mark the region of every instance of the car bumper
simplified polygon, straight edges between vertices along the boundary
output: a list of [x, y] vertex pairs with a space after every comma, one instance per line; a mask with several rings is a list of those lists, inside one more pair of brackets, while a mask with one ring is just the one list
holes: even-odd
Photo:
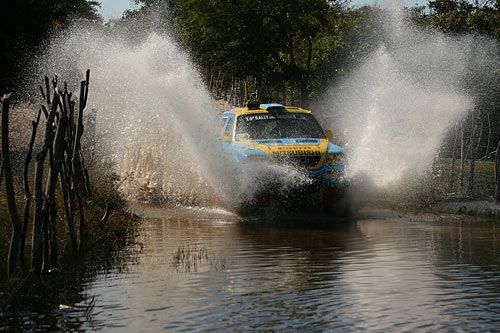
[[337, 188], [346, 186], [344, 167], [342, 166], [324, 166], [319, 169], [313, 170], [307, 170], [307, 172], [315, 181], [319, 185], [324, 188], [329, 189]]

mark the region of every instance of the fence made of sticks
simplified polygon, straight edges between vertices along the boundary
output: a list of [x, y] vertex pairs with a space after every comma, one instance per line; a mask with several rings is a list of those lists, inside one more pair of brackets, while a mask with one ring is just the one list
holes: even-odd
[[[31, 270], [37, 274], [58, 266], [58, 238], [56, 234], [58, 219], [58, 206], [55, 193], [62, 193], [62, 206], [73, 253], [81, 251], [86, 245], [85, 199], [91, 192], [88, 172], [83, 163], [81, 142], [84, 129], [83, 118], [88, 98], [90, 70], [87, 70], [85, 80], [81, 81], [78, 100], [69, 90], [66, 81], [60, 88], [57, 76], [51, 81], [45, 76], [44, 86], [39, 86], [43, 100], [32, 126], [31, 138], [27, 145], [27, 152], [24, 164], [23, 177], [24, 207], [21, 215], [18, 209], [15, 194], [15, 183], [12, 168], [9, 138], [9, 116], [11, 95], [7, 94], [2, 97], [1, 137], [2, 157], [0, 180], [4, 182], [7, 205], [12, 227], [12, 232], [8, 256], [8, 273], [10, 277], [20, 270], [26, 272], [28, 267], [25, 254], [27, 231], [31, 223], [32, 230], [31, 249]], [[42, 143], [38, 151], [34, 152], [35, 141], [41, 132], [40, 128], [42, 115], [45, 119]], [[35, 152], [35, 162], [34, 176], [30, 178], [30, 167]]]

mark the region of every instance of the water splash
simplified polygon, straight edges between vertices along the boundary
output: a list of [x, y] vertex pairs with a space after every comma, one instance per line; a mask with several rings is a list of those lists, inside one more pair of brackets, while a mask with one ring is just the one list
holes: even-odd
[[[263, 185], [261, 174], [269, 174], [269, 165], [243, 174], [232, 168], [218, 138], [217, 111], [199, 73], [184, 50], [168, 35], [144, 32], [139, 39], [131, 40], [129, 34], [93, 26], [78, 25], [52, 41], [45, 55], [37, 61], [37, 79], [43, 73], [58, 73], [62, 78], [75, 82], [88, 67], [92, 72], [89, 106], [96, 108], [98, 139], [105, 152], [103, 156], [115, 165], [116, 171], [124, 181], [122, 189], [130, 200], [165, 201], [190, 205], [212, 206], [229, 201], [246, 201]], [[450, 38], [438, 33], [422, 32], [406, 22], [400, 12], [395, 11], [384, 28], [385, 40], [377, 50], [330, 94], [329, 104], [338, 112], [335, 121], [348, 140], [351, 175], [367, 173], [380, 187], [396, 182], [409, 172], [421, 172], [429, 166], [449, 126], [465, 115], [474, 105], [474, 97], [464, 89], [464, 82], [477, 63], [473, 59], [485, 59], [477, 55], [479, 42], [471, 37]], [[273, 168], [273, 176], [289, 182], [287, 189], [310, 181], [299, 177], [295, 169]]]
[[387, 13], [383, 27], [384, 37], [379, 47], [355, 70], [328, 94], [327, 105], [335, 110], [333, 126], [341, 132], [348, 143], [349, 169], [351, 177], [362, 174], [369, 176], [378, 188], [394, 185], [410, 174], [414, 178], [430, 167], [444, 137], [451, 126], [465, 116], [474, 106], [474, 96], [467, 88], [472, 76], [478, 77], [488, 58], [488, 40], [471, 36], [449, 37], [437, 32], [425, 32], [415, 27], [405, 19], [404, 12], [399, 7], [395, 7]]
[[143, 41], [132, 43], [125, 35], [111, 34], [102, 27], [73, 27], [63, 36], [53, 40], [44, 59], [50, 59], [39, 64], [38, 71], [42, 73], [57, 73], [65, 79], [76, 80], [87, 67], [91, 69], [91, 90], [89, 96], [89, 105], [96, 109], [97, 137], [106, 150], [104, 156], [116, 164], [116, 172], [125, 180], [122, 189], [129, 199], [155, 200], [191, 204], [207, 202], [219, 196], [219, 176], [215, 171], [219, 170], [220, 144], [217, 140], [217, 112], [198, 72], [187, 55], [169, 36], [151, 33]]
[[91, 68], [91, 87], [88, 104], [96, 109], [97, 136], [100, 145], [104, 147], [103, 157], [111, 161], [123, 182], [121, 188], [129, 200], [165, 202], [178, 204], [207, 206], [237, 204], [247, 201], [265, 185], [263, 174], [268, 174], [271, 169], [273, 176], [290, 185], [310, 181], [291, 168], [277, 168], [266, 165], [257, 165], [244, 173], [234, 167], [222, 150], [222, 144], [219, 138], [218, 111], [213, 100], [205, 88], [201, 76], [186, 53], [169, 36], [156, 33], [145, 34], [143, 40], [132, 42], [127, 34], [112, 34], [104, 28], [90, 26], [77, 26], [51, 42], [43, 61], [38, 64], [38, 74], [55, 72], [65, 79], [76, 81], [87, 68]]

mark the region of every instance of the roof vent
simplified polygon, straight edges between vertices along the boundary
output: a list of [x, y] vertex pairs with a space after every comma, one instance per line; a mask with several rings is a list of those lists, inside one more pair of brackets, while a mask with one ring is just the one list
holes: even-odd
[[259, 101], [249, 101], [247, 104], [247, 108], [250, 110], [255, 110], [259, 109], [261, 104], [260, 103]]

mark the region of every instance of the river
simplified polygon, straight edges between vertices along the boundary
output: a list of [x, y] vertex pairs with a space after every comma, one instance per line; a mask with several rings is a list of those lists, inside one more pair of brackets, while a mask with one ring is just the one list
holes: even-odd
[[365, 210], [355, 219], [341, 221], [330, 218], [298, 218], [281, 221], [257, 219], [245, 220], [222, 210], [198, 209], [163, 209], [147, 207], [135, 207], [146, 215], [135, 244], [130, 245], [125, 261], [101, 271], [84, 283], [81, 293], [84, 300], [76, 304], [62, 305], [55, 311], [38, 317], [39, 328], [143, 332], [168, 331], [251, 331], [255, 330], [288, 331], [369, 331], [373, 332], [500, 331], [500, 229], [497, 221], [481, 220], [445, 215], [404, 215], [382, 210]]

